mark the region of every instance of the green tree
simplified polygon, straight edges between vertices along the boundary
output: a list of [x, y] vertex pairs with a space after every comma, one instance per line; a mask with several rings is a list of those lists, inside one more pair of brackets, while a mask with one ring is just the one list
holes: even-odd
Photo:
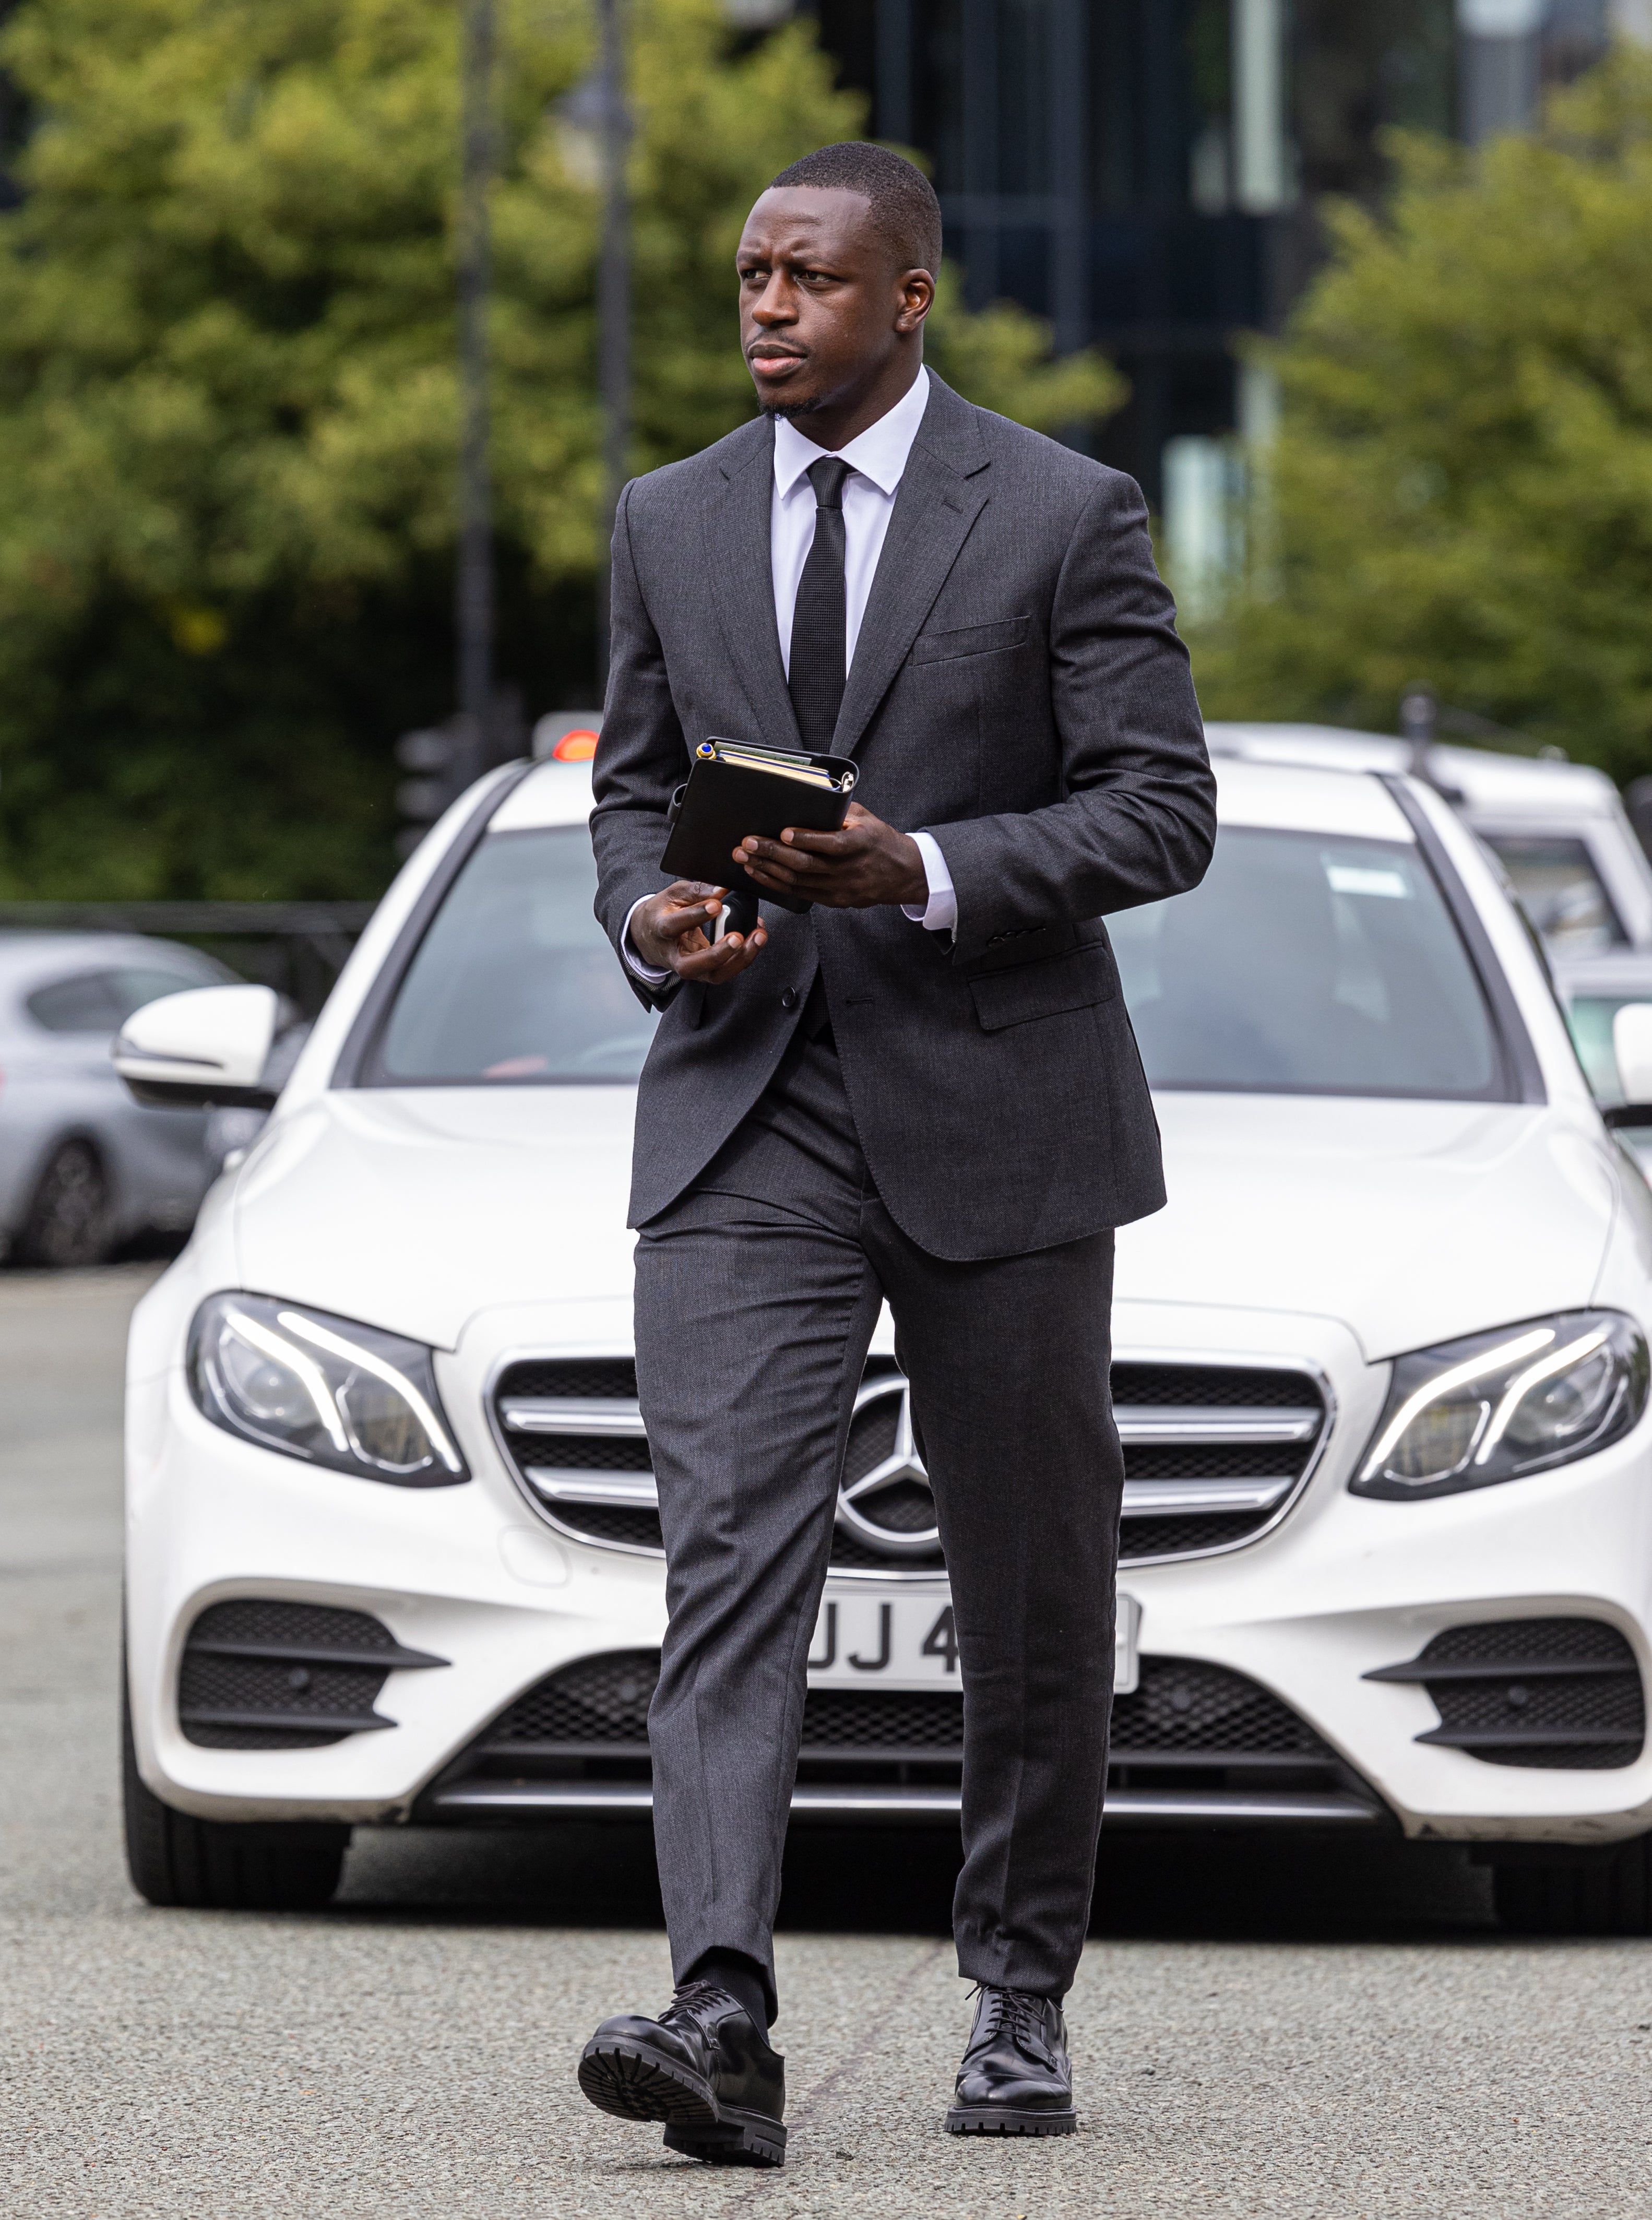
[[1201, 697], [1210, 715], [1306, 718], [1394, 729], [1400, 695], [1425, 681], [1445, 702], [1597, 763], [1621, 779], [1652, 768], [1652, 56], [1627, 48], [1554, 103], [1540, 135], [1501, 139], [1472, 154], [1417, 136], [1395, 140], [1396, 190], [1381, 220], [1347, 206], [1331, 214], [1333, 254], [1277, 346], [1261, 350], [1279, 377], [1283, 414], [1251, 520], [1250, 576], [1219, 618], [1193, 635]]
[[[0, 892], [87, 895], [357, 894], [381, 884], [390, 863], [391, 736], [450, 707], [456, 406], [453, 302], [458, 10], [451, 0], [23, 0], [0, 40], [0, 57], [40, 118], [21, 167], [28, 199], [0, 228]], [[591, 65], [591, 22], [583, 0], [507, 0], [492, 324], [503, 667], [538, 709], [589, 687], [601, 465], [594, 399], [595, 191], [558, 107]], [[635, 29], [636, 468], [647, 469], [720, 436], [754, 405], [735, 344], [732, 247], [754, 193], [799, 152], [864, 126], [802, 24], [740, 41], [710, 0], [640, 0]], [[1107, 365], [1088, 358], [1051, 365], [1043, 328], [1014, 309], [967, 315], [947, 285], [932, 358], [977, 399], [1045, 426], [1105, 414], [1123, 390]]]

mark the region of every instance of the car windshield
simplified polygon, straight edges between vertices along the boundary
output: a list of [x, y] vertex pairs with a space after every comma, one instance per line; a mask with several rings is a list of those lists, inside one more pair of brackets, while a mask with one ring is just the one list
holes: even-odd
[[[1497, 1099], [1505, 1092], [1495, 1035], [1473, 966], [1437, 885], [1412, 845], [1227, 827], [1204, 883], [1192, 894], [1112, 917], [1108, 922], [1149, 1078], [1155, 1088]], [[469, 858], [426, 934], [399, 989], [370, 1073], [377, 1085], [628, 1084], [639, 1076], [656, 1022], [633, 996], [592, 913], [595, 871], [587, 827], [577, 825], [489, 835]]]
[[1194, 892], [1115, 916], [1107, 921], [1148, 1077], [1155, 1088], [1500, 1100], [1506, 1093], [1496, 1038], [1474, 970], [1437, 884], [1414, 845], [1231, 826], [1222, 830], [1208, 875]]
[[581, 824], [490, 835], [473, 852], [441, 905], [402, 984], [374, 1061], [372, 1077], [381, 1085], [627, 1084], [639, 1076], [655, 1022], [632, 992], [592, 911], [596, 876], [588, 828]]

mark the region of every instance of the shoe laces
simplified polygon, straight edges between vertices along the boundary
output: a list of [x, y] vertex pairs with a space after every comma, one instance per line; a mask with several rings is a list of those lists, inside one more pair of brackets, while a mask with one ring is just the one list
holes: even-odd
[[676, 1988], [670, 2003], [661, 2013], [659, 2024], [666, 2024], [675, 2020], [688, 2020], [700, 2025], [717, 2008], [729, 2002], [729, 1992], [720, 1984], [711, 1979], [698, 1979], [682, 1984]]
[[1022, 2052], [1042, 2058], [1048, 2056], [1050, 2048], [1045, 2017], [1046, 1999], [1026, 1991], [978, 1982], [971, 1994], [985, 2000], [982, 2035], [992, 2040], [1005, 2036]]

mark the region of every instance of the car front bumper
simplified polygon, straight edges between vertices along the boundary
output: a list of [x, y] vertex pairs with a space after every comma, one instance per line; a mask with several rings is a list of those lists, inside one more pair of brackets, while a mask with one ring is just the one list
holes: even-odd
[[[134, 1734], [144, 1780], [169, 1805], [218, 1819], [332, 1818], [362, 1823], [526, 1824], [560, 1816], [633, 1816], [648, 1808], [646, 1780], [505, 1785], [454, 1780], [455, 1761], [516, 1697], [564, 1665], [602, 1652], [657, 1650], [664, 1629], [664, 1568], [659, 1560], [565, 1539], [530, 1508], [503, 1462], [483, 1412], [484, 1384], [511, 1355], [615, 1354], [629, 1348], [628, 1305], [571, 1300], [479, 1313], [455, 1353], [438, 1355], [440, 1390], [474, 1476], [465, 1486], [415, 1491], [354, 1481], [256, 1449], [209, 1425], [194, 1407], [176, 1360], [135, 1368], [128, 1407], [128, 1641]], [[1395, 1824], [1410, 1836], [1469, 1840], [1606, 1843], [1652, 1829], [1652, 1756], [1595, 1773], [1493, 1764], [1415, 1739], [1439, 1724], [1424, 1688], [1364, 1677], [1414, 1657], [1435, 1634], [1471, 1621], [1568, 1616], [1604, 1620], [1623, 1632], [1645, 1678], [1652, 1619], [1652, 1421], [1603, 1454], [1546, 1475], [1425, 1503], [1393, 1505], [1351, 1497], [1345, 1483], [1381, 1407], [1387, 1368], [1366, 1365], [1347, 1330], [1324, 1318], [1121, 1302], [1113, 1323], [1119, 1356], [1284, 1359], [1311, 1363], [1331, 1382], [1337, 1410], [1330, 1444], [1303, 1496], [1278, 1529], [1247, 1546], [1180, 1562], [1126, 1566], [1119, 1585], [1140, 1604], [1143, 1658], [1188, 1660], [1239, 1673], [1280, 1699], [1326, 1743], [1347, 1775], [1310, 1798], [1265, 1785], [1219, 1795], [1137, 1780], [1109, 1796], [1109, 1824]], [[402, 1645], [446, 1660], [443, 1668], [392, 1672], [379, 1702], [395, 1728], [309, 1749], [209, 1749], [184, 1737], [176, 1694], [185, 1636], [209, 1604], [246, 1595], [327, 1604], [371, 1612]], [[836, 1786], [800, 1785], [797, 1818], [954, 1822], [955, 1787]], [[143, 1345], [179, 1350], [199, 1288], [185, 1272], [151, 1319]]]

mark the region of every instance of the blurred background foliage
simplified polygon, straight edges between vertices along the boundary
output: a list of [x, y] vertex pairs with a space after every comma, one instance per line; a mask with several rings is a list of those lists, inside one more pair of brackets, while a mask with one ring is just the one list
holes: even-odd
[[1538, 136], [1499, 138], [1474, 153], [1421, 136], [1393, 140], [1396, 188], [1381, 219], [1347, 205], [1330, 213], [1334, 252], [1278, 343], [1255, 350], [1279, 378], [1281, 425], [1267, 451], [1253, 452], [1243, 580], [1216, 615], [1191, 630], [1202, 703], [1210, 717], [1304, 718], [1391, 730], [1398, 695], [1420, 681], [1448, 703], [1600, 765], [1620, 781], [1652, 770], [1652, 55], [1629, 47], [1553, 103]]
[[[0, 894], [90, 897], [353, 895], [374, 893], [391, 871], [393, 736], [452, 709], [457, 401], [452, 265], [458, 175], [458, 11], [449, 0], [24, 0], [0, 39], [0, 57], [35, 119], [17, 171], [26, 197], [0, 221]], [[561, 0], [509, 0], [504, 16], [493, 346], [502, 667], [533, 712], [590, 702], [600, 466], [595, 391], [596, 200], [592, 151], [561, 112], [593, 59], [589, 12]], [[737, 341], [732, 254], [746, 209], [770, 176], [805, 150], [864, 129], [860, 98], [839, 93], [806, 24], [740, 38], [710, 0], [640, 0], [633, 14], [635, 468], [647, 469], [706, 445], [752, 413]], [[1050, 363], [1044, 327], [1013, 307], [967, 315], [949, 278], [932, 327], [931, 361], [974, 399], [1044, 428], [1101, 417], [1124, 399], [1123, 381], [1094, 356]]]

